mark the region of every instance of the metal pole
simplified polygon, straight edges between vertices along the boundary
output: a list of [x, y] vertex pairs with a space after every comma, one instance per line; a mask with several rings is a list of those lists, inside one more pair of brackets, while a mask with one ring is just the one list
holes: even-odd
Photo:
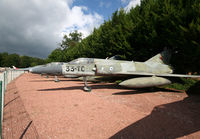
[[6, 87], [5, 85], [7, 84], [5, 84], [6, 78], [6, 73], [4, 71], [4, 81], [3, 79], [4, 90], [3, 90], [5, 94]]
[[5, 72], [2, 74], [4, 74], [3, 79], [2, 87], [3, 86], [1, 97], [1, 122], [3, 120], [3, 116], [4, 104], [4, 97], [6, 88], [5, 87]]
[[6, 80], [5, 78], [6, 81], [5, 82], [7, 88], [8, 80], [8, 74], [7, 70], [5, 71], [6, 75]]
[[10, 71], [11, 73], [11, 80], [9, 81], [12, 81], [12, 70]]
[[[2, 138], [2, 111], [4, 110], [1, 109], [1, 110], [0, 119], [1, 117], [0, 126], [0, 139]], [[0, 101], [2, 101], [2, 93], [3, 95], [2, 88], [2, 81], [0, 81]], [[2, 108], [2, 107], [2, 103], [0, 103], [1, 106], [0, 107], [0, 108]]]

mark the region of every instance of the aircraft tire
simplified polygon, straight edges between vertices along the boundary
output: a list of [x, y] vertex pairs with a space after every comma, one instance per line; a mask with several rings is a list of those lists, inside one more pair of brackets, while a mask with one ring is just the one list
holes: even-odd
[[92, 88], [91, 90], [91, 87], [85, 87], [82, 89], [86, 92], [91, 92]]

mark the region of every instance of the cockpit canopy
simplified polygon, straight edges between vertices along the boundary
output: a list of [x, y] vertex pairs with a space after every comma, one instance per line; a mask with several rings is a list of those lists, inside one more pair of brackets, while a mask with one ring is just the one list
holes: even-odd
[[110, 57], [109, 60], [123, 60], [121, 56], [117, 55]]
[[63, 65], [63, 62], [53, 62], [43, 65], [41, 65], [41, 67], [45, 67], [54, 66]]
[[70, 64], [89, 64], [94, 63], [94, 58], [79, 58], [74, 60], [73, 60], [68, 63]]

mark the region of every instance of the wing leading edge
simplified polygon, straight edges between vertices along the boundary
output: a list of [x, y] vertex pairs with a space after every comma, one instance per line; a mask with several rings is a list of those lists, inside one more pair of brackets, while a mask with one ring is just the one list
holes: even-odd
[[191, 78], [200, 78], [200, 75], [191, 75], [177, 74], [166, 74], [154, 73], [140, 72], [119, 72], [114, 74], [127, 75], [139, 75], [148, 76], [152, 76], [167, 77], [183, 77], [188, 78], [186, 77]]

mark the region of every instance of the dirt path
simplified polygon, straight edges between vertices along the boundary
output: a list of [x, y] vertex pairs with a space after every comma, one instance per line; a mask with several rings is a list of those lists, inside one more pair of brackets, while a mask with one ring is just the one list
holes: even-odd
[[[75, 79], [61, 78], [61, 82], [53, 82], [53, 78], [39, 77], [41, 75], [25, 74], [14, 82], [12, 86], [16, 85], [17, 91], [29, 119], [25, 125], [31, 121], [33, 121], [31, 125], [35, 127], [39, 137], [43, 139], [50, 138], [54, 139], [55, 138], [92, 138], [90, 139], [114, 138], [177, 138], [181, 137], [186, 138], [200, 138], [200, 108], [200, 103], [192, 98], [188, 98], [185, 93], [166, 91], [168, 90], [157, 90], [155, 93], [147, 90], [133, 90], [123, 89], [113, 84], [95, 83], [97, 84], [90, 83], [90, 85], [93, 89], [91, 93], [82, 92], [83, 84], [81, 81], [75, 81]], [[7, 137], [6, 131], [4, 136]], [[14, 111], [13, 109], [9, 111]], [[28, 127], [27, 134], [29, 129]]]

